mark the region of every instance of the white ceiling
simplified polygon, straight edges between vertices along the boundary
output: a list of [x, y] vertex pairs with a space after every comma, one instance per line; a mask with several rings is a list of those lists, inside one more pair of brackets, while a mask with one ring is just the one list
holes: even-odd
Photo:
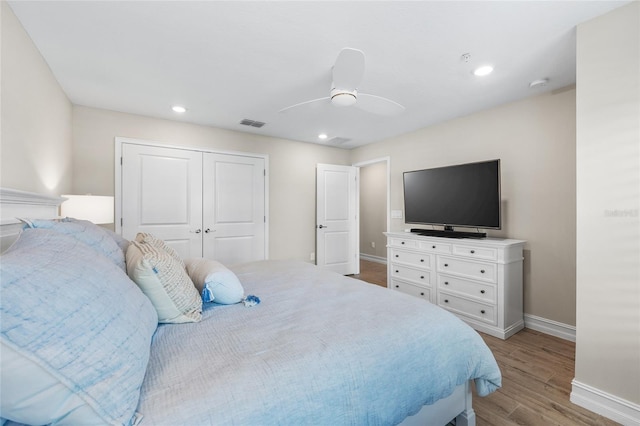
[[[351, 148], [408, 132], [449, 119], [575, 83], [575, 61], [576, 25], [625, 4], [629, 1], [352, 1], [254, 1], [68, 1], [12, 1], [8, 2], [74, 104], [132, 113], [308, 142], [330, 144], [333, 137], [348, 138], [340, 147]], [[342, 47], [360, 48], [366, 55], [366, 68], [360, 91], [390, 98], [407, 107], [400, 116], [382, 117], [351, 107], [336, 107], [328, 104], [315, 108], [300, 108], [278, 114], [282, 107], [329, 95], [332, 66]], [[495, 66], [493, 74], [479, 79], [470, 72], [484, 62]], [[267, 123], [260, 129], [238, 124], [244, 118]], [[545, 77], [550, 81], [544, 88], [530, 89], [529, 82]], [[169, 109], [174, 104], [186, 105], [188, 112], [179, 116]], [[329, 136], [329, 142], [321, 142], [316, 136], [323, 131]], [[460, 57], [469, 52], [468, 63]]]

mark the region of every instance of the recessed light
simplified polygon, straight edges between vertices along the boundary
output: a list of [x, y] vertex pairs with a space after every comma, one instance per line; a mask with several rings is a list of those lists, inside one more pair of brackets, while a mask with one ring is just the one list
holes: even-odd
[[493, 71], [494, 68], [490, 65], [485, 65], [475, 69], [473, 72], [474, 75], [479, 76], [485, 76], [489, 74]]
[[322, 133], [318, 135], [318, 138], [322, 140], [327, 139], [328, 135], [324, 133]]
[[546, 86], [549, 80], [545, 78], [541, 79], [540, 79], [532, 81], [529, 85], [530, 88], [537, 88]]
[[188, 109], [183, 106], [178, 105], [174, 105], [173, 107], [172, 105], [172, 110], [177, 113], [183, 113], [187, 111], [187, 110]]

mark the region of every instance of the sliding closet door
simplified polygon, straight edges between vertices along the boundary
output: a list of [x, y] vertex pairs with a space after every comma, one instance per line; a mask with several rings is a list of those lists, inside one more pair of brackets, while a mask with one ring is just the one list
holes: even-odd
[[262, 260], [266, 258], [265, 168], [265, 159], [257, 157], [211, 153], [204, 153], [203, 162], [203, 228], [203, 247], [204, 257], [218, 260], [227, 265], [257, 260]]
[[133, 240], [138, 232], [151, 233], [164, 240], [184, 258], [202, 256], [202, 152], [124, 143], [122, 147], [122, 236]]

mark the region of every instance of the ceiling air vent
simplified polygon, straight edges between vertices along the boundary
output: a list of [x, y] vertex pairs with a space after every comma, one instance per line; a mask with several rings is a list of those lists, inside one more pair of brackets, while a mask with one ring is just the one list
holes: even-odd
[[241, 120], [240, 124], [253, 127], [259, 128], [263, 127], [266, 123], [258, 121], [248, 119], [244, 119], [242, 120]]
[[347, 142], [351, 141], [351, 139], [342, 137], [334, 137], [328, 140], [329, 145], [330, 144], [335, 145], [341, 145]]

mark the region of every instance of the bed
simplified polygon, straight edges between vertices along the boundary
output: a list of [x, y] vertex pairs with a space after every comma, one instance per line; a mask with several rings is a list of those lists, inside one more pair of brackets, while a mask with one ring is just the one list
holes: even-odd
[[[5, 363], [8, 354], [43, 374], [67, 393], [61, 407], [46, 407], [60, 424], [74, 424], [73, 415], [89, 416], [97, 424], [181, 425], [444, 425], [454, 420], [458, 426], [476, 424], [471, 402], [472, 385], [482, 397], [500, 387], [501, 374], [491, 352], [476, 332], [453, 315], [425, 301], [296, 261], [262, 261], [228, 267], [247, 293], [260, 297], [258, 305], [203, 303], [201, 315], [195, 322], [157, 324], [158, 313], [118, 264], [120, 258], [110, 239], [114, 236], [85, 224], [79, 235], [58, 228], [47, 224], [25, 230], [2, 258], [2, 374], [1, 417], [24, 423], [37, 405], [10, 397], [5, 383], [22, 383]], [[69, 299], [78, 299], [90, 317], [82, 319], [80, 312], [69, 308]], [[5, 238], [16, 239], [15, 220], [5, 218], [2, 226], [10, 225], [12, 232], [0, 234]], [[9, 207], [2, 210], [28, 217], [29, 206]], [[26, 309], [29, 298], [40, 298], [38, 309]], [[38, 280], [38, 274], [48, 278], [29, 290], [26, 284]], [[106, 312], [109, 321], [103, 323], [96, 312]], [[48, 311], [58, 312], [55, 322], [46, 317]], [[15, 203], [15, 197], [2, 197], [1, 203]], [[61, 279], [52, 278], [51, 270], [59, 271]], [[45, 197], [44, 204], [61, 202]], [[107, 245], [110, 249], [103, 258], [96, 252], [104, 252]], [[44, 288], [52, 293], [41, 297]], [[71, 337], [60, 331], [70, 329]]]

